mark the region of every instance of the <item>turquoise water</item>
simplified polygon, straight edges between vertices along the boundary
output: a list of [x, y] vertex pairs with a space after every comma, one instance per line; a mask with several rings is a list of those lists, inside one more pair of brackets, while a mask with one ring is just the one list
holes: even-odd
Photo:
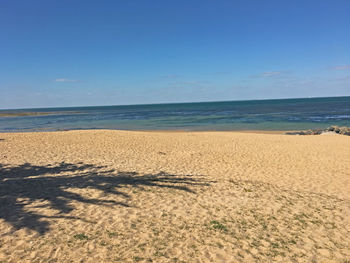
[[2, 110], [0, 113], [7, 112], [19, 113], [24, 112], [48, 112], [50, 115], [34, 116], [0, 117], [0, 132], [35, 131], [47, 131], [73, 129], [111, 129], [134, 130], [297, 130], [313, 128], [325, 128], [331, 125], [350, 126], [350, 97], [330, 97], [325, 98], [291, 99], [213, 102], [193, 103], [164, 104], [118, 106], [80, 107], [13, 110]]

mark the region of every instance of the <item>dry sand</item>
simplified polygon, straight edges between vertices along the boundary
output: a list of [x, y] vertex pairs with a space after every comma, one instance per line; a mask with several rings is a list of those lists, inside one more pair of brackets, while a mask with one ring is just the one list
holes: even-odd
[[68, 131], [64, 132], [0, 134], [0, 262], [346, 262], [350, 262], [350, 136], [296, 136], [226, 132], [181, 132], [177, 133], [116, 131]]

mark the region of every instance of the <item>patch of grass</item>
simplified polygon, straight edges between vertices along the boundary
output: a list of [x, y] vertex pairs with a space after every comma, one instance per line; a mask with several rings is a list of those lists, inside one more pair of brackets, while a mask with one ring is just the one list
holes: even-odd
[[216, 243], [218, 248], [220, 248], [220, 249], [224, 247], [220, 242], [218, 242]]
[[146, 246], [148, 244], [146, 243], [141, 243], [137, 245], [137, 247], [142, 248]]
[[290, 242], [288, 243], [292, 244], [296, 244], [297, 243], [296, 240], [292, 239], [288, 241]]
[[165, 253], [159, 250], [156, 250], [156, 251], [153, 255], [157, 257], [164, 257], [165, 255]]
[[115, 237], [118, 235], [117, 233], [113, 232], [107, 230], [107, 233], [110, 238]]
[[134, 256], [133, 259], [133, 260], [137, 262], [143, 260], [144, 258], [138, 256]]
[[163, 212], [161, 216], [163, 217], [167, 217], [165, 216], [169, 215], [165, 212]]
[[246, 220], [244, 219], [241, 220], [236, 223], [238, 223], [238, 227], [241, 229], [245, 230], [246, 229], [248, 224]]
[[272, 248], [279, 248], [280, 246], [280, 244], [276, 242], [272, 242], [271, 244]]
[[260, 241], [254, 238], [253, 239], [253, 240], [250, 245], [251, 247], [255, 247], [256, 248], [260, 247], [261, 243]]
[[211, 220], [213, 221], [210, 221], [210, 225], [215, 229], [218, 230], [227, 232], [226, 231], [228, 230], [226, 226], [215, 220]]
[[77, 234], [73, 236], [75, 239], [84, 240], [88, 240], [89, 239], [88, 236], [84, 235], [86, 234], [80, 233], [78, 234]]
[[189, 246], [190, 248], [197, 252], [198, 250], [196, 245], [194, 244], [193, 244]]
[[322, 224], [322, 221], [317, 219], [309, 221], [313, 224], [320, 225]]
[[303, 213], [300, 214], [294, 215], [294, 219], [298, 221], [304, 226], [308, 225], [307, 224], [306, 220], [304, 219], [308, 217]]

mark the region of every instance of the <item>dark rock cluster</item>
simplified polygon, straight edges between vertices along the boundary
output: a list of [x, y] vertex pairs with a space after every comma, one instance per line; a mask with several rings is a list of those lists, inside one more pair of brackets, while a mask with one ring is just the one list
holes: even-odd
[[288, 132], [285, 134], [290, 135], [319, 135], [323, 133], [330, 132], [336, 133], [339, 134], [346, 135], [350, 136], [350, 127], [344, 127], [332, 126], [325, 129], [311, 129], [304, 131]]

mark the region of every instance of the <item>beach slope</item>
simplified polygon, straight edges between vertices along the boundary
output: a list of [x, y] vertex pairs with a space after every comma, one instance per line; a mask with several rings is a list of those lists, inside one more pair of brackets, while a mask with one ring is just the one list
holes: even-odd
[[350, 137], [341, 135], [299, 136], [229, 132], [145, 132], [96, 130], [36, 133], [0, 133], [0, 262], [268, 262], [348, 262], [350, 257]]

